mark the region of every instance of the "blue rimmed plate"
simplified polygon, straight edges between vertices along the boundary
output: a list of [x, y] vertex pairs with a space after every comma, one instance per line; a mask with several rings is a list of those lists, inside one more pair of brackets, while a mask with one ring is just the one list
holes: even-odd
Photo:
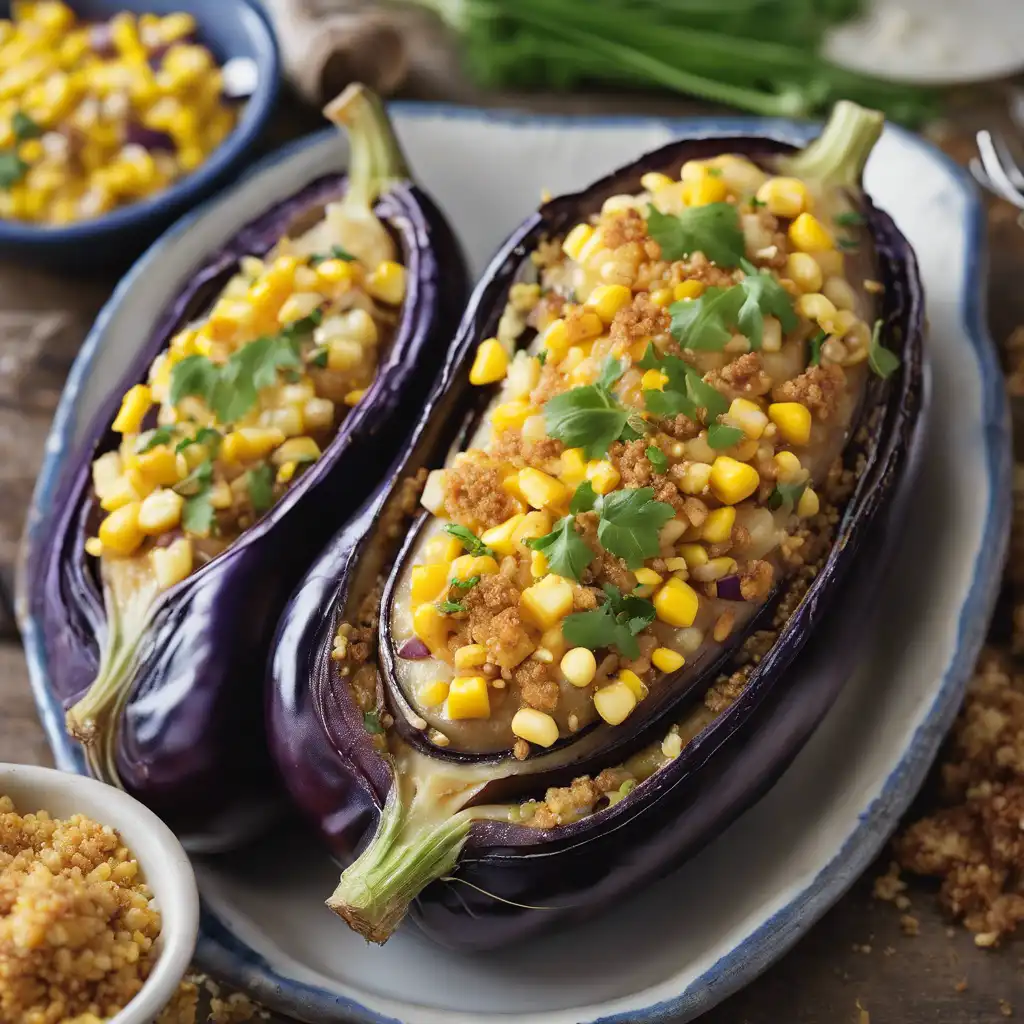
[[[856, 660], [857, 672], [813, 738], [768, 796], [679, 872], [586, 926], [495, 955], [454, 956], [407, 928], [382, 948], [367, 946], [322, 906], [337, 874], [324, 853], [302, 837], [279, 838], [255, 851], [195, 863], [205, 904], [200, 963], [277, 1009], [308, 1021], [391, 1021], [444, 1024], [505, 1020], [533, 1024], [574, 1024], [598, 1020], [628, 1024], [691, 1019], [755, 976], [789, 947], [865, 868], [910, 802], [955, 712], [985, 629], [997, 585], [1008, 525], [1010, 455], [1002, 381], [980, 310], [983, 261], [981, 208], [965, 176], [932, 148], [900, 130], [889, 129], [870, 162], [866, 184], [878, 203], [891, 212], [917, 249], [929, 297], [934, 410], [907, 531], [882, 594], [884, 626], [843, 656]], [[742, 120], [541, 119], [434, 107], [396, 107], [397, 127], [420, 179], [446, 209], [478, 270], [503, 235], [534, 206], [542, 189], [568, 191], [678, 135], [773, 134], [800, 143], [811, 130], [786, 123]], [[76, 438], [136, 344], [193, 265], [257, 210], [343, 163], [343, 152], [334, 132], [292, 145], [255, 168], [245, 180], [174, 228], [137, 264], [101, 315], [73, 370], [55, 422], [29, 525], [29, 545]], [[37, 700], [59, 763], [74, 770], [80, 765], [48, 690], [45, 651], [21, 601], [21, 617]]]

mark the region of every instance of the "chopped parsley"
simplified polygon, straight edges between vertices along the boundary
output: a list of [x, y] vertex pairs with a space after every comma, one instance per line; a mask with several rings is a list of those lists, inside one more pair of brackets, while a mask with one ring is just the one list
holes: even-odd
[[655, 609], [650, 601], [633, 595], [623, 596], [617, 588], [606, 583], [603, 587], [606, 598], [605, 602], [594, 610], [572, 614], [563, 619], [562, 628], [563, 635], [569, 644], [595, 650], [607, 647], [615, 647], [623, 657], [634, 658], [639, 655], [639, 647], [635, 638], [655, 618]]
[[42, 133], [42, 128], [33, 118], [21, 111], [16, 111], [11, 118], [11, 129], [17, 142], [23, 141], [39, 137]]
[[597, 386], [609, 391], [622, 376], [625, 371], [625, 366], [623, 362], [614, 358], [610, 358], [605, 361], [599, 378], [597, 382]]
[[630, 411], [622, 406], [608, 388], [599, 384], [576, 387], [550, 398], [544, 405], [545, 425], [548, 435], [561, 441], [569, 448], [583, 448], [586, 459], [600, 459], [611, 444], [629, 430]]
[[312, 365], [322, 368], [326, 368], [328, 364], [328, 348], [325, 346], [317, 346], [312, 352], [308, 361]]
[[664, 473], [668, 463], [667, 455], [657, 446], [651, 445], [646, 448], [645, 454], [655, 471], [660, 474]]
[[865, 224], [865, 217], [857, 211], [848, 211], [837, 214], [833, 219], [835, 223], [841, 226], [855, 226]]
[[376, 711], [366, 711], [363, 715], [363, 724], [366, 732], [375, 735], [383, 734], [385, 731], [380, 721], [379, 716]]
[[467, 553], [475, 557], [482, 556], [494, 557], [496, 553], [466, 527], [456, 523], [447, 523], [444, 527], [445, 532], [460, 542]]
[[439, 611], [445, 614], [451, 614], [462, 613], [467, 610], [465, 604], [461, 602], [448, 600], [444, 600], [437, 604]]
[[600, 515], [598, 526], [598, 538], [605, 550], [625, 560], [630, 569], [641, 568], [646, 560], [659, 554], [659, 532], [666, 522], [675, 517], [675, 511], [670, 504], [655, 500], [653, 487], [621, 489], [599, 497], [594, 504]]
[[590, 481], [584, 481], [575, 490], [570, 503], [570, 511], [573, 515], [592, 510], [597, 502], [597, 495]]
[[657, 416], [665, 418], [673, 418], [680, 413], [692, 419], [697, 419], [697, 409], [693, 401], [686, 395], [677, 391], [669, 390], [643, 390], [643, 397], [647, 411]]
[[870, 340], [868, 360], [871, 370], [880, 378], [885, 379], [892, 375], [900, 366], [899, 357], [881, 344], [881, 331], [884, 323], [880, 319], [875, 322]]
[[546, 349], [542, 349], [534, 356], [542, 368], [545, 364], [547, 359], [548, 353]]
[[142, 454], [147, 452], [158, 446], [169, 444], [173, 439], [173, 431], [168, 427], [159, 427], [138, 438], [135, 450], [137, 454]]
[[181, 519], [182, 527], [188, 532], [198, 536], [208, 536], [212, 529], [215, 517], [215, 511], [210, 501], [209, 493], [212, 485], [213, 467], [212, 461], [206, 460], [194, 468], [174, 489], [185, 496]]
[[809, 353], [808, 366], [816, 366], [820, 365], [821, 357], [821, 346], [828, 336], [827, 332], [822, 329], [809, 340]]
[[713, 449], [723, 449], [731, 447], [736, 444], [743, 438], [744, 434], [740, 428], [726, 424], [714, 423], [708, 427], [708, 444]]
[[766, 315], [775, 316], [779, 321], [784, 334], [798, 327], [799, 320], [793, 308], [793, 300], [776, 278], [769, 273], [759, 271], [757, 267], [743, 259], [741, 264], [746, 276], [737, 286], [745, 298], [737, 313], [737, 325], [749, 342], [752, 349], [761, 349], [764, 321]]
[[732, 327], [736, 324], [744, 299], [743, 292], [736, 286], [728, 288], [709, 287], [698, 298], [674, 303], [668, 308], [672, 317], [670, 331], [683, 347], [695, 350], [721, 351], [732, 337]]
[[574, 515], [570, 515], [559, 519], [551, 532], [544, 536], [527, 540], [526, 544], [533, 550], [541, 552], [545, 557], [549, 571], [578, 582], [594, 557], [594, 553], [576, 531]]
[[796, 506], [808, 485], [805, 481], [798, 483], [777, 483], [767, 500], [768, 509], [775, 510], [785, 505], [792, 507]]
[[194, 436], [182, 439], [175, 447], [175, 452], [179, 453], [194, 445], [204, 445], [215, 456], [219, 448], [222, 438], [220, 432], [212, 428], [206, 427], [201, 427]]
[[[693, 419], [697, 418], [698, 408], [706, 411], [707, 421], [711, 422], [727, 411], [729, 404], [725, 397], [712, 386], [704, 381], [698, 370], [678, 357], [670, 355], [660, 356], [651, 343], [637, 366], [646, 369], [658, 369], [669, 379], [663, 392], [644, 391], [645, 401], [654, 401], [655, 407], [648, 403], [648, 409], [656, 415], [674, 415], [681, 412]], [[676, 397], [664, 399], [653, 399], [654, 394]], [[672, 411], [660, 412], [659, 408], [666, 408]]]
[[698, 251], [721, 267], [733, 267], [738, 265], [745, 252], [745, 243], [736, 207], [730, 203], [718, 202], [684, 209], [679, 215], [665, 215], [652, 205], [648, 207], [647, 220], [648, 233], [661, 247], [663, 259], [670, 262], [683, 259]]
[[274, 470], [270, 464], [265, 463], [260, 466], [246, 472], [245, 480], [251, 503], [255, 512], [261, 513], [269, 509], [273, 504], [273, 494]]
[[355, 256], [339, 245], [333, 245], [328, 253], [324, 254], [314, 254], [310, 256], [308, 262], [311, 267], [315, 267], [329, 259], [336, 259], [348, 262], [356, 261], [357, 257]]

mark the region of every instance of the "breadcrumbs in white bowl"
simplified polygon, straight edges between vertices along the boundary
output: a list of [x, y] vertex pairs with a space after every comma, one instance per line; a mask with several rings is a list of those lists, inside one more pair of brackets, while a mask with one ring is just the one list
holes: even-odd
[[158, 817], [126, 793], [85, 777], [38, 767], [0, 764], [0, 1020], [15, 1024], [151, 1024], [174, 997], [193, 954], [198, 928], [198, 895], [191, 865], [176, 838]]

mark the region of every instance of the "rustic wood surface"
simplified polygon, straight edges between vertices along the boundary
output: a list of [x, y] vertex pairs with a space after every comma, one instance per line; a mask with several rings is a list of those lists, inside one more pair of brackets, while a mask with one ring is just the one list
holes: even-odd
[[[921, 931], [914, 938], [903, 933], [898, 910], [871, 897], [872, 878], [886, 867], [884, 855], [823, 920], [811, 928], [795, 949], [757, 981], [703, 1018], [710, 1024], [908, 1024], [933, 1020], [948, 1024], [985, 1024], [1024, 1016], [1024, 947], [1011, 943], [996, 951], [979, 951], [965, 931], [950, 928], [925, 883], [913, 883], [909, 892]], [[11, 264], [0, 267], [0, 589], [7, 594], [0, 608], [0, 760], [43, 764], [52, 763], [29, 694], [26, 666], [16, 639], [9, 603], [20, 534], [52, 412], [71, 361], [96, 312], [109, 295], [112, 280], [72, 281]], [[1007, 204], [990, 203], [990, 324], [999, 344], [1024, 320], [1024, 236]], [[960, 96], [947, 126], [936, 134], [944, 148], [962, 163], [971, 155], [973, 130], [1007, 124], [1004, 86]], [[695, 106], [680, 101], [627, 97], [529, 99], [510, 97], [504, 103], [551, 110], [624, 111], [664, 114], [693, 113]], [[316, 116], [286, 101], [264, 146], [316, 127]], [[686, 928], [685, 912], [680, 910], [679, 927]]]

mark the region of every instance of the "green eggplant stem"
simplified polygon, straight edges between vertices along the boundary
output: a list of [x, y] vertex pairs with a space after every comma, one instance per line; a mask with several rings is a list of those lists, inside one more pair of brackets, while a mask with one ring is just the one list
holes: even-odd
[[837, 102], [821, 134], [802, 151], [780, 161], [781, 167], [794, 176], [852, 190], [860, 190], [865, 165], [884, 128], [884, 115], [879, 111], [868, 109], [846, 100]]

